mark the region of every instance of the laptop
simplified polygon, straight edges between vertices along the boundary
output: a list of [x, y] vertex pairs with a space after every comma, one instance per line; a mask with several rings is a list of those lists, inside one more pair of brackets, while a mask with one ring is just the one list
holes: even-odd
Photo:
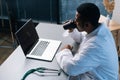
[[[52, 61], [61, 43], [61, 41], [48, 39], [39, 38], [39, 37], [35, 28], [35, 26], [33, 22], [32, 23], [32, 19], [30, 19], [15, 33], [16, 37], [16, 38], [24, 53], [27, 58], [37, 59], [42, 60], [48, 61]], [[43, 25], [42, 27], [44, 27]]]

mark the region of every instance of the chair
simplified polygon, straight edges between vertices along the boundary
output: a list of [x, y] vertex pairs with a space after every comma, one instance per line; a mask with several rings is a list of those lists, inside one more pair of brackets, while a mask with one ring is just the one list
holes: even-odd
[[[0, 48], [16, 48], [16, 42], [14, 32], [15, 34], [15, 27], [18, 27], [16, 26], [17, 24], [16, 20], [14, 16], [15, 15], [13, 15], [11, 10], [10, 9], [9, 4], [8, 6], [8, 2], [9, 1], [5, 0], [6, 8], [8, 15], [8, 19], [10, 32], [10, 35], [12, 39], [12, 45], [11, 46], [1, 45], [0, 44]], [[1, 5], [0, 3], [1, 7], [1, 17], [2, 15], [2, 0], [0, 0]], [[4, 28], [4, 23], [2, 19], [2, 25]], [[5, 40], [5, 41], [9, 42], [6, 40]]]

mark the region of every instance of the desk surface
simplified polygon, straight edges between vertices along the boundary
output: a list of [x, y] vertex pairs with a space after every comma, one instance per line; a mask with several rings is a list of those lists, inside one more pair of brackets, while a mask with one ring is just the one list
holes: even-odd
[[[23, 52], [20, 46], [18, 46], [15, 50], [10, 56], [0, 67], [0, 80], [20, 80], [25, 73], [27, 71], [33, 68], [44, 67], [46, 67], [54, 69], [60, 69], [57, 63], [55, 57], [52, 62], [41, 61], [41, 60], [28, 59], [25, 57]], [[39, 35], [39, 37], [44, 38], [59, 40], [63, 41], [62, 42], [62, 46], [61, 44], [62, 47], [65, 43], [67, 43], [71, 44], [73, 41], [71, 38], [67, 37], [68, 38], [63, 38], [62, 34], [64, 31], [61, 25], [41, 23], [37, 25], [36, 29]], [[60, 76], [42, 76], [34, 74], [30, 74], [26, 79], [27, 80], [66, 80], [67, 78], [67, 76], [62, 72]]]

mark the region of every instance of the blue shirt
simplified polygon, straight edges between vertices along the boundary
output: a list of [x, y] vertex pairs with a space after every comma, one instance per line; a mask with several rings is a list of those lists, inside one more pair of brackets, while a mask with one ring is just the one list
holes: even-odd
[[[73, 56], [71, 51], [69, 49], [65, 49], [56, 54], [56, 58], [58, 63], [63, 70], [70, 76], [77, 76], [78, 80], [118, 80], [118, 57], [115, 42], [111, 33], [109, 29], [104, 25], [106, 24], [101, 24], [99, 27], [92, 32], [88, 34], [85, 33], [87, 32], [78, 32], [77, 29], [73, 29], [75, 30], [69, 35], [77, 42], [81, 44], [80, 45], [77, 53]], [[89, 77], [89, 79], [84, 77], [85, 76]]]

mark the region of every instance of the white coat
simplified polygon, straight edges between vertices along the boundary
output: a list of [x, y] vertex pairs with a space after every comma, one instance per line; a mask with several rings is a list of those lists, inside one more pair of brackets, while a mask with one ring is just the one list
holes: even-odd
[[116, 48], [114, 40], [112, 35], [109, 29], [104, 25], [106, 24], [101, 24], [99, 27], [89, 34], [87, 34], [84, 32], [78, 32], [77, 28], [76, 30], [75, 28], [74, 30], [70, 35], [76, 42], [80, 43], [78, 51], [78, 53], [77, 53], [73, 56], [71, 51], [69, 49], [65, 49], [56, 54], [56, 58], [58, 63], [60, 66], [64, 71], [66, 73], [70, 76], [69, 79], [72, 80], [118, 80], [118, 57]]

